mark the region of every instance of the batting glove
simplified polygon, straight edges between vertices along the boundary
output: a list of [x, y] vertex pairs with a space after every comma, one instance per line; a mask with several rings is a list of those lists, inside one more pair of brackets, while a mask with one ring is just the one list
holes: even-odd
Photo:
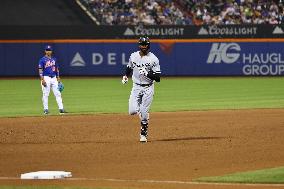
[[139, 71], [140, 74], [146, 76], [148, 75], [148, 73], [146, 69], [147, 68], [140, 68]]
[[128, 81], [128, 77], [127, 76], [123, 76], [122, 78], [122, 82], [121, 80], [122, 84], [126, 84]]

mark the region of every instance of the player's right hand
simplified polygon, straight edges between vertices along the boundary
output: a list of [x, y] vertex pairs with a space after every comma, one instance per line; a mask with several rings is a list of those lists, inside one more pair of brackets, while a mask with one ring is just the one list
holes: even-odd
[[122, 78], [122, 82], [121, 80], [122, 84], [126, 84], [128, 82], [128, 78], [125, 74]]
[[44, 81], [46, 80], [41, 80], [42, 85], [45, 87], [47, 86], [46, 82]]

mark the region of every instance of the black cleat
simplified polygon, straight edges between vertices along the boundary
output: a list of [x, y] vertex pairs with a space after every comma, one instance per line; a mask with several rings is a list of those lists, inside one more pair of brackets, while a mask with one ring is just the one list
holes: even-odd
[[147, 142], [148, 130], [148, 123], [142, 123], [141, 121], [141, 127], [140, 138], [140, 142]]
[[59, 114], [63, 114], [68, 113], [63, 109], [59, 109]]
[[48, 115], [49, 113], [48, 109], [45, 109], [43, 113], [45, 114], [43, 115]]

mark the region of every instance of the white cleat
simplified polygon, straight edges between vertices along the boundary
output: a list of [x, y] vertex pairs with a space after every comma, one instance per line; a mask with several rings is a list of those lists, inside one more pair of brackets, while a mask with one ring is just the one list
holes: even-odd
[[147, 137], [143, 135], [140, 135], [140, 142], [147, 142]]

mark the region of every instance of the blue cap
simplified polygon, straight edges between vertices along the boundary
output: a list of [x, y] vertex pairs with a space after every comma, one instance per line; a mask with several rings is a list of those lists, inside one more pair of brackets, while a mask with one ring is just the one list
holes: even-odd
[[45, 47], [45, 51], [52, 51], [53, 50], [51, 45], [46, 45]]

